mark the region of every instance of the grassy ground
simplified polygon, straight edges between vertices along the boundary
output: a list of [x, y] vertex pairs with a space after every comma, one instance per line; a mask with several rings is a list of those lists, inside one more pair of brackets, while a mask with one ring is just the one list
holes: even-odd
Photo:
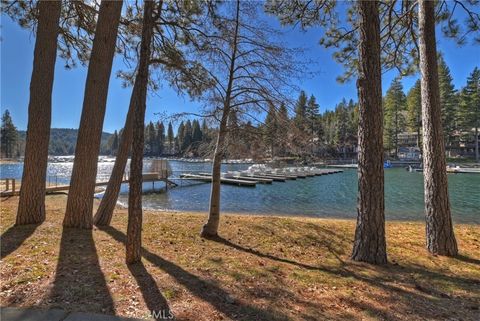
[[435, 257], [424, 251], [424, 226], [419, 222], [391, 222], [387, 224], [389, 265], [379, 267], [349, 261], [355, 221], [345, 220], [228, 215], [221, 219], [221, 240], [201, 240], [198, 234], [205, 217], [199, 214], [146, 212], [144, 216], [143, 246], [143, 263], [128, 267], [124, 263], [124, 246], [127, 216], [126, 210], [117, 208], [112, 228], [90, 230], [62, 229], [61, 223], [66, 202], [66, 195], [47, 196], [47, 221], [39, 226], [12, 227], [18, 199], [14, 197], [2, 201], [1, 229], [2, 233], [0, 277], [1, 281], [0, 305], [58, 307], [69, 310], [96, 312], [139, 317], [146, 315], [149, 310], [170, 310], [178, 320], [447, 320], [480, 320], [480, 225], [455, 225], [461, 255], [457, 258]]

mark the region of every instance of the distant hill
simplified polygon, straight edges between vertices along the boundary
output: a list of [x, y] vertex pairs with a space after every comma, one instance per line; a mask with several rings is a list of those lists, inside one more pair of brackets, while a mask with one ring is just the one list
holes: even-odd
[[[75, 151], [75, 147], [77, 139], [78, 133], [78, 129], [58, 128], [52, 128], [50, 134], [49, 155], [73, 155]], [[112, 134], [103, 132], [101, 142], [101, 149], [100, 154], [105, 154], [105, 147], [108, 140]], [[23, 156], [24, 152], [25, 141], [26, 135], [26, 131], [18, 131], [19, 141], [22, 150], [21, 153]]]

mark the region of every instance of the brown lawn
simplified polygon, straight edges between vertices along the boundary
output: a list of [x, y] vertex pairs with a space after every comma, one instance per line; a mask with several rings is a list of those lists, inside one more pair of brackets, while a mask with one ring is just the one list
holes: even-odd
[[112, 227], [92, 230], [63, 229], [61, 224], [66, 203], [66, 195], [47, 196], [47, 221], [39, 226], [13, 227], [18, 197], [2, 200], [1, 228], [2, 232], [0, 277], [1, 281], [0, 306], [14, 306], [59, 307], [67, 310], [94, 312], [138, 317], [147, 316], [149, 310], [161, 311], [167, 317], [170, 310], [177, 320], [379, 320], [480, 320], [480, 225], [456, 225], [455, 230], [461, 254], [457, 259], [429, 255], [424, 248], [424, 225], [420, 222], [391, 222], [387, 224], [389, 264], [381, 267], [349, 261], [355, 221], [346, 220], [226, 215], [221, 220], [221, 240], [202, 240], [198, 234], [206, 216], [200, 214], [147, 211], [144, 216], [143, 245], [143, 263], [128, 267], [124, 262], [124, 246], [127, 216], [126, 209], [117, 208]]

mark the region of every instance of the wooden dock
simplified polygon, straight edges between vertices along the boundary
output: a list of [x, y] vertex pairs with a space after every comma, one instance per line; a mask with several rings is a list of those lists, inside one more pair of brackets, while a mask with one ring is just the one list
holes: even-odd
[[[310, 169], [312, 170], [276, 172], [272, 173], [271, 171], [265, 172], [241, 172], [225, 173], [221, 178], [221, 183], [237, 186], [248, 187], [254, 187], [258, 184], [271, 184], [274, 182], [284, 182], [288, 180], [294, 180], [298, 178], [306, 178], [316, 176], [332, 174], [343, 172], [342, 170], [322, 169]], [[178, 185], [168, 178], [168, 172], [164, 170], [157, 172], [153, 172], [143, 173], [143, 182], [152, 182], [153, 185], [156, 181], [161, 181], [165, 182], [167, 188]], [[210, 183], [212, 180], [211, 173], [184, 173], [180, 175], [180, 179], [185, 180], [190, 180]], [[15, 196], [19, 195], [19, 186], [15, 179], [5, 179], [6, 190], [0, 192], [1, 197]], [[46, 194], [58, 192], [68, 191], [70, 187], [69, 183], [61, 185], [56, 184], [55, 186], [46, 186]], [[95, 182], [95, 187], [104, 186], [108, 185], [108, 180]], [[129, 183], [128, 177], [125, 176], [122, 183]]]
[[[241, 186], [253, 187], [257, 184], [271, 184], [274, 182], [284, 182], [287, 180], [294, 180], [298, 178], [303, 178], [340, 173], [344, 170], [318, 169], [308, 171], [288, 172], [280, 173], [282, 172], [257, 172], [259, 171], [251, 172], [232, 172], [222, 173], [221, 183], [225, 184]], [[180, 178], [186, 180], [190, 180], [206, 182], [211, 182], [212, 178], [211, 173], [199, 172], [201, 173], [184, 173], [180, 175]]]
[[[266, 175], [268, 174], [260, 175], [253, 174], [251, 175], [241, 175], [238, 177], [244, 177], [256, 179], [270, 179], [273, 181], [281, 182], [285, 182], [286, 179], [290, 179], [289, 178], [275, 175]], [[294, 179], [296, 178], [291, 178]]]
[[[165, 182], [167, 186], [171, 187], [172, 186], [176, 186], [177, 184], [169, 180], [162, 175], [158, 173], [143, 173], [143, 182], [151, 182], [153, 183], [157, 181], [161, 181]], [[1, 191], [0, 193], [0, 197], [19, 196], [20, 188], [17, 189], [15, 186], [15, 179], [7, 179], [12, 182], [12, 189], [9, 188], [9, 185], [7, 185], [7, 190]], [[69, 191], [70, 185], [68, 184], [62, 184], [64, 185], [48, 186], [46, 188], [46, 194], [64, 191]], [[108, 185], [108, 179], [107, 181], [97, 182], [95, 183], [95, 187], [104, 186]], [[123, 180], [122, 183], [129, 183], [129, 180]]]
[[[267, 178], [253, 177], [236, 175], [234, 174], [226, 173], [223, 177], [228, 179], [232, 179], [241, 180], [252, 181], [261, 184], [272, 184], [273, 180], [274, 179]], [[199, 175], [211, 177], [211, 173], [206, 173], [200, 172], [202, 173], [198, 173]]]
[[[221, 177], [221, 183], [225, 184], [232, 185], [247, 187], [255, 187], [258, 182], [259, 181], [244, 180], [240, 179], [228, 178]], [[212, 180], [212, 176], [203, 175], [199, 174], [192, 174], [184, 173], [186, 174], [181, 174], [180, 177], [184, 179], [189, 179], [198, 181], [211, 182]]]

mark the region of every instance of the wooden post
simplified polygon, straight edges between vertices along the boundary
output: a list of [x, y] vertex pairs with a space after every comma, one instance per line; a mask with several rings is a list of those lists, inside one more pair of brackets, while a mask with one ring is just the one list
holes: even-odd
[[7, 177], [6, 182], [6, 190], [9, 190], [9, 180]]
[[12, 191], [15, 192], [15, 179], [12, 179]]

